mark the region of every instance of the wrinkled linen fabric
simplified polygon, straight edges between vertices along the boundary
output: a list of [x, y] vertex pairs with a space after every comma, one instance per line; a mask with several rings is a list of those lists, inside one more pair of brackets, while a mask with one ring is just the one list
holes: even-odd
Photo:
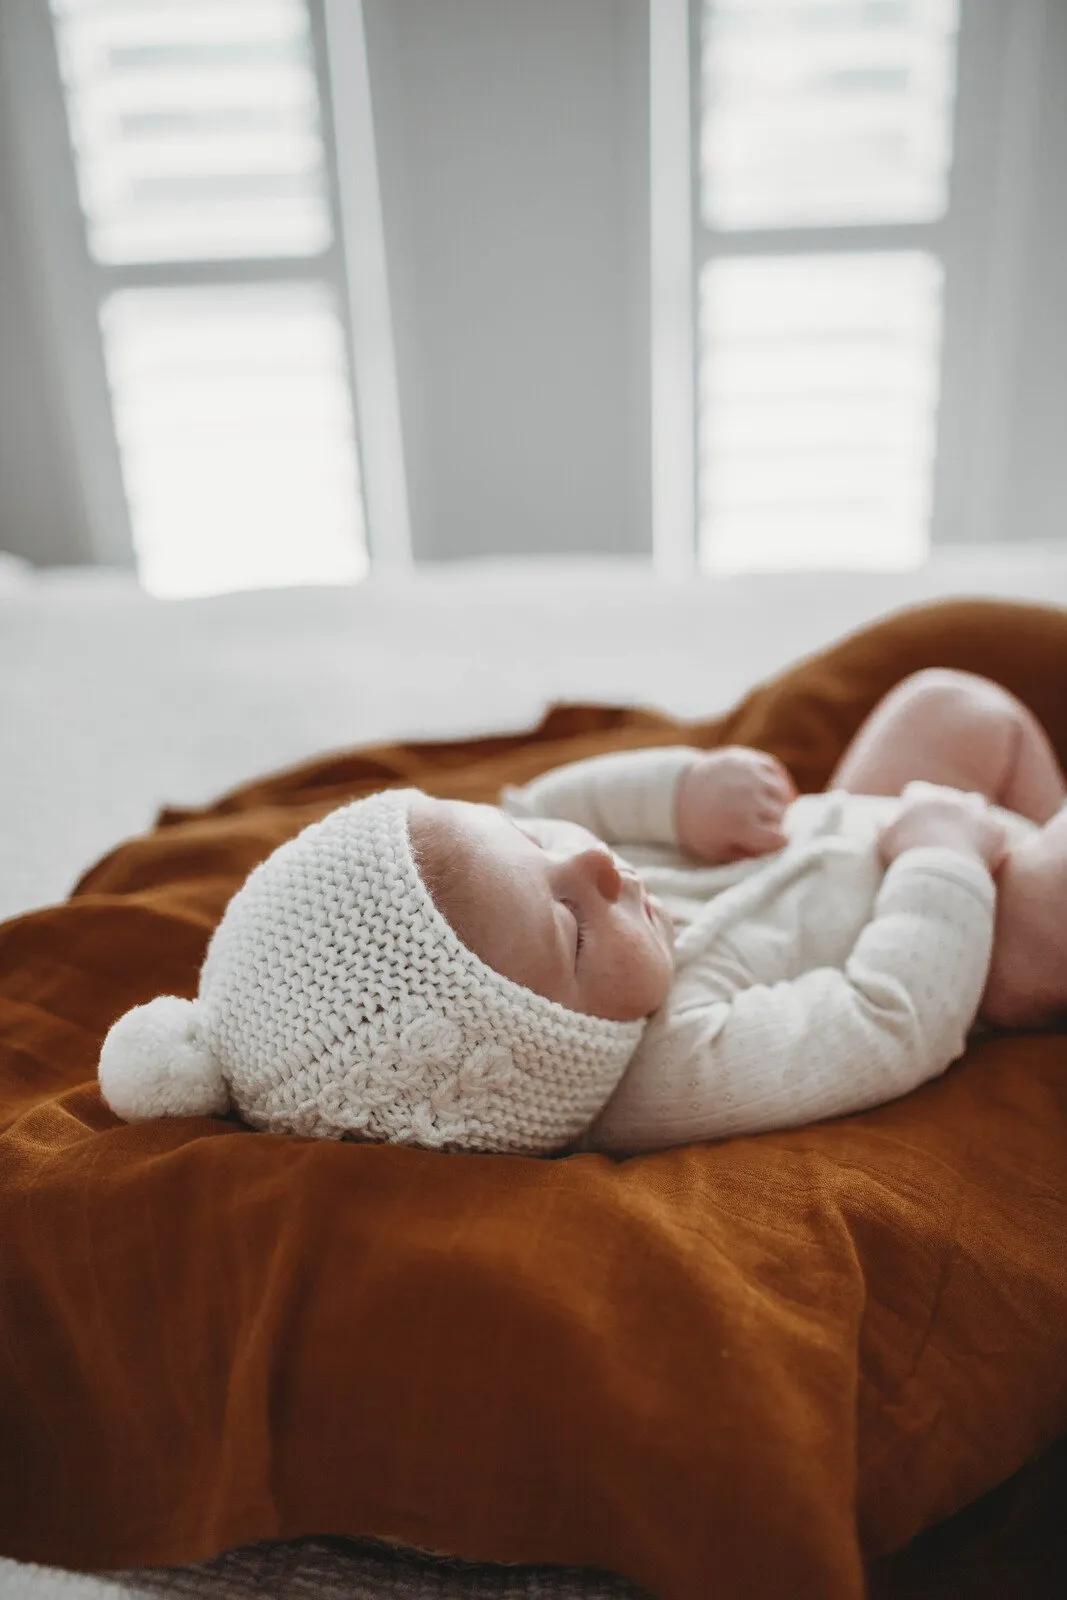
[[386, 785], [416, 784], [438, 794], [479, 800], [583, 754], [653, 744], [755, 743], [786, 761], [804, 792], [822, 788], [847, 741], [879, 697], [907, 673], [932, 664], [983, 672], [1021, 695], [1067, 756], [1067, 611], [994, 602], [961, 602], [917, 609], [868, 628], [754, 690], [730, 715], [695, 725], [636, 708], [556, 707], [534, 731], [460, 743], [387, 746], [328, 757], [244, 787], [203, 811], [165, 811], [153, 832], [120, 847], [84, 877], [70, 900], [0, 927], [0, 1553], [89, 1570], [195, 1563], [248, 1541], [359, 1533], [481, 1562], [546, 1563], [620, 1573], [662, 1600], [860, 1597], [869, 1564], [1010, 1477], [1067, 1427], [1067, 1052], [1062, 1034], [985, 1038], [938, 1082], [879, 1110], [799, 1130], [618, 1160], [589, 1153], [558, 1160], [444, 1154], [252, 1133], [234, 1118], [120, 1125], [94, 1087], [100, 1040], [118, 1013], [160, 991], [191, 995], [209, 936], [229, 896], [267, 852], [333, 806]]

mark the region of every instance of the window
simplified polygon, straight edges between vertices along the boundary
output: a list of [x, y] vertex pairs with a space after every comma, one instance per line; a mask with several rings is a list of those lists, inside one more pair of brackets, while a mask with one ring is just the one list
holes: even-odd
[[[18, 246], [41, 307], [42, 373], [53, 369], [62, 502], [82, 514], [74, 546], [110, 562], [130, 560], [130, 523], [142, 576], [161, 593], [273, 582], [345, 580], [374, 565], [411, 566], [413, 543], [436, 558], [535, 545], [560, 493], [599, 506], [618, 448], [601, 463], [581, 427], [553, 433], [551, 488], [517, 533], [506, 515], [536, 445], [537, 388], [587, 325], [586, 362], [625, 346], [618, 384], [597, 389], [599, 433], [652, 463], [652, 559], [660, 571], [914, 564], [933, 543], [1061, 535], [1063, 493], [1062, 163], [1067, 13], [1047, 0], [964, 6], [956, 0], [650, 0], [642, 6], [483, 7], [484, 29], [462, 35], [471, 0], [437, 0], [401, 29], [388, 5], [367, 10], [394, 273], [388, 283], [362, 3], [353, 0], [4, 0], [3, 102], [13, 190], [26, 218]], [[510, 445], [474, 519], [464, 503], [486, 449], [461, 400], [471, 382], [501, 399], [498, 437]], [[584, 271], [554, 300], [541, 255], [510, 246], [554, 215]], [[606, 515], [589, 546], [642, 550], [648, 461], [638, 461], [630, 524]], [[546, 129], [544, 109], [566, 68], [579, 118]], [[652, 328], [650, 406], [643, 385], [649, 263]], [[534, 154], [520, 182], [501, 159], [511, 143]], [[530, 384], [509, 356], [529, 331]], [[646, 194], [644, 91], [649, 91], [651, 192]], [[534, 397], [509, 434], [509, 401]], [[594, 95], [582, 63], [603, 66]]]
[[950, 200], [957, 0], [699, 0], [693, 18], [699, 31], [696, 204], [699, 562], [708, 571], [807, 566], [905, 566], [921, 561], [928, 550], [941, 348], [943, 267], [938, 226]]
[[176, 595], [274, 583], [346, 581], [361, 574], [367, 562], [352, 395], [344, 271], [324, 123], [327, 95], [304, 0], [52, 0], [57, 47], [132, 535], [142, 582], [155, 593]]

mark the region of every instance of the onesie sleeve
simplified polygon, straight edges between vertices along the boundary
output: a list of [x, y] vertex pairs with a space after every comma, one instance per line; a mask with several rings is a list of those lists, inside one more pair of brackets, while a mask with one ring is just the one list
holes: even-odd
[[884, 874], [871, 920], [863, 927], [843, 970], [817, 967], [788, 982], [747, 984], [727, 941], [701, 958], [702, 997], [665, 1012], [661, 1048], [641, 1054], [584, 1140], [583, 1147], [625, 1153], [788, 1128], [867, 1109], [905, 1094], [941, 1072], [962, 1053], [984, 989], [992, 947], [995, 894], [992, 878], [979, 861], [942, 848], [922, 847], [903, 853]]
[[515, 816], [551, 818], [583, 825], [609, 845], [623, 842], [677, 845], [674, 804], [678, 781], [700, 754], [698, 749], [678, 746], [619, 752], [588, 758], [549, 771], [520, 788], [508, 786], [500, 792], [500, 808]]

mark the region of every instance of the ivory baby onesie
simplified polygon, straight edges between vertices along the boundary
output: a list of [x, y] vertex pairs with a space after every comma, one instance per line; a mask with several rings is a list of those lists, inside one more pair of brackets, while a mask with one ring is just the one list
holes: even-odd
[[[914, 848], [883, 869], [876, 847], [877, 831], [900, 808], [900, 799], [830, 793], [800, 797], [789, 809], [783, 826], [790, 844], [771, 855], [720, 866], [702, 866], [678, 851], [673, 801], [679, 779], [700, 751], [674, 747], [596, 757], [547, 773], [524, 787], [504, 789], [499, 803], [509, 813], [579, 822], [625, 857], [668, 910], [676, 930], [674, 983], [666, 1004], [652, 1016], [617, 1091], [582, 1140], [582, 1148], [627, 1153], [795, 1126], [871, 1107], [904, 1094], [939, 1074], [963, 1052], [985, 984], [992, 947], [995, 895], [992, 877], [980, 861], [943, 847]], [[1035, 825], [1003, 811], [1015, 838]]]

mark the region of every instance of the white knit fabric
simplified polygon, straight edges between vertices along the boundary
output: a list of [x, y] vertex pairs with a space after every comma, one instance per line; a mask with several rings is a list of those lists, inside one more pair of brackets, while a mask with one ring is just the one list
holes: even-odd
[[395, 790], [354, 802], [310, 826], [257, 867], [229, 904], [208, 948], [195, 1003], [162, 996], [117, 1020], [101, 1052], [100, 1079], [105, 1098], [127, 1119], [181, 1112], [184, 1073], [188, 1112], [217, 1111], [220, 1084], [245, 1119], [257, 1129], [326, 1137], [355, 1137], [442, 1149], [544, 1154], [565, 1146], [589, 1125], [616, 1087], [646, 1025], [581, 1016], [498, 975], [463, 945], [435, 905], [417, 868], [406, 820], [414, 790]]
[[[672, 801], [680, 777], [700, 752], [674, 747], [593, 758], [555, 771], [501, 797], [506, 810], [528, 815], [548, 814], [589, 827], [634, 865], [648, 889], [659, 896], [676, 926], [675, 975], [670, 997], [648, 1026], [618, 1089], [582, 1141], [582, 1147], [628, 1153], [795, 1126], [875, 1106], [907, 1092], [943, 1071], [963, 1051], [980, 1002], [991, 954], [995, 897], [993, 881], [980, 861], [945, 848], [912, 849], [883, 871], [876, 848], [877, 831], [897, 813], [901, 799], [834, 793], [801, 797], [784, 820], [790, 845], [773, 855], [720, 866], [701, 866], [677, 851]], [[1033, 823], [998, 810], [1016, 839], [1033, 832]]]

